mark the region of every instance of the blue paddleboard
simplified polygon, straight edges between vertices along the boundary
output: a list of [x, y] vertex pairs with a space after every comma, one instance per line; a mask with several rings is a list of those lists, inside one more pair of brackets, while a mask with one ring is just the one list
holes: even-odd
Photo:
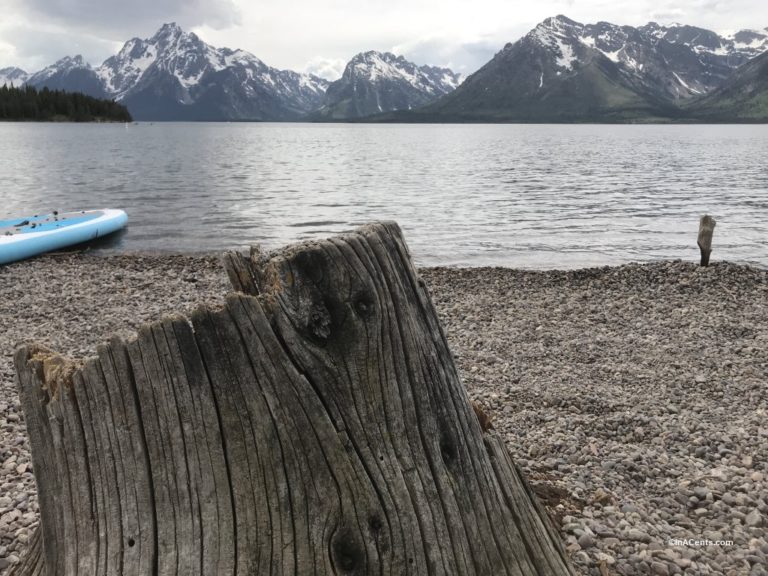
[[129, 220], [124, 210], [110, 209], [58, 213], [29, 217], [22, 217], [11, 220], [0, 220], [0, 265], [24, 259], [50, 251], [56, 250], [98, 238], [124, 228]]

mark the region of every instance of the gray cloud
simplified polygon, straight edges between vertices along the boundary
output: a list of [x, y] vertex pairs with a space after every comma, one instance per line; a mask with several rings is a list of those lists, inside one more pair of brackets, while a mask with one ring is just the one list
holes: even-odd
[[454, 38], [435, 37], [422, 39], [397, 45], [392, 48], [393, 52], [397, 53], [418, 64], [425, 64], [448, 67], [455, 71], [467, 75], [472, 73], [489, 61], [505, 44], [516, 40], [528, 31], [530, 27], [526, 25], [517, 28], [507, 29], [469, 41], [458, 41]]
[[465, 74], [473, 73], [508, 42], [513, 42], [546, 17], [562, 13], [582, 23], [604, 20], [618, 24], [641, 25], [653, 19], [663, 23], [677, 21], [716, 30], [741, 28], [749, 26], [762, 28], [768, 24], [768, 4], [763, 0], [539, 0], [535, 3], [504, 0], [478, 0], [470, 8], [465, 0], [259, 0], [24, 0], [0, 0], [0, 66], [19, 65], [32, 72], [66, 55], [81, 53], [91, 64], [99, 64], [133, 36], [150, 37], [163, 23], [174, 21], [187, 30], [193, 30], [212, 45], [246, 49], [274, 67], [307, 70], [331, 79], [340, 74], [346, 61], [356, 53], [370, 49], [391, 50], [419, 64], [445, 65]]
[[304, 69], [304, 72], [316, 75], [327, 80], [332, 81], [339, 79], [343, 73], [347, 62], [343, 59], [337, 58], [333, 58], [315, 57], [308, 62]]
[[50, 31], [33, 29], [27, 26], [19, 26], [3, 31], [3, 39], [14, 46], [15, 54], [18, 59], [17, 65], [22, 64], [31, 72], [37, 71], [64, 56], [82, 55], [87, 62], [99, 63], [104, 59], [104, 55], [114, 53], [118, 47], [118, 43], [86, 35], [75, 35], [65, 32]]
[[138, 32], [149, 33], [165, 22], [175, 21], [186, 28], [205, 24], [213, 28], [225, 28], [240, 23], [240, 12], [234, 0], [56, 0], [3, 0], [1, 4], [10, 4], [16, 13], [24, 14], [39, 22], [62, 26], [69, 30], [97, 30], [102, 34], [123, 39], [135, 36]]
[[480, 41], [471, 43], [453, 44], [448, 41], [432, 39], [394, 47], [393, 51], [418, 64], [427, 64], [446, 67], [465, 74], [475, 70], [490, 60], [500, 47], [497, 43]]
[[683, 10], [674, 8], [664, 8], [652, 11], [650, 14], [651, 18], [656, 21], [660, 21], [664, 23], [680, 20], [685, 16], [685, 12]]
[[146, 37], [152, 35], [163, 23], [174, 21], [187, 29], [203, 24], [214, 30], [239, 25], [241, 12], [233, 0], [0, 0], [0, 12], [11, 17], [0, 23], [0, 34], [5, 44], [13, 47], [13, 51], [5, 50], [4, 59], [14, 59], [0, 65], [13, 65], [36, 71], [67, 55], [81, 54], [91, 64], [99, 64], [118, 49], [126, 41], [134, 36]]

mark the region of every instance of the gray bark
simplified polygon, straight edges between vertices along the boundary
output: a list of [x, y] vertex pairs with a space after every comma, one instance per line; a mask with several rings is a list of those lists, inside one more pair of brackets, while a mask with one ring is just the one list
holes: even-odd
[[701, 216], [697, 243], [700, 249], [701, 257], [700, 265], [705, 267], [709, 265], [709, 261], [712, 249], [712, 242], [713, 234], [716, 222], [712, 217], [708, 215]]
[[78, 366], [36, 346], [19, 348], [15, 357], [40, 500], [41, 529], [16, 574], [289, 575], [293, 574], [486, 575], [572, 574], [559, 538], [499, 436], [483, 432], [462, 385], [427, 291], [414, 269], [398, 226], [388, 223], [366, 226], [355, 233], [325, 241], [289, 247], [271, 256], [228, 257], [227, 266], [237, 290], [220, 309], [198, 309], [190, 318], [170, 317], [140, 330], [135, 341], [112, 340], [98, 349], [98, 356]]

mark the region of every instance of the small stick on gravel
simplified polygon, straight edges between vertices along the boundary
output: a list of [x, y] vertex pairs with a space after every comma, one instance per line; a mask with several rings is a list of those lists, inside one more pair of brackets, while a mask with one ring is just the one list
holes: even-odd
[[701, 217], [697, 242], [701, 252], [701, 263], [700, 265], [705, 267], [709, 265], [713, 233], [716, 223], [716, 221], [710, 215], [705, 215]]

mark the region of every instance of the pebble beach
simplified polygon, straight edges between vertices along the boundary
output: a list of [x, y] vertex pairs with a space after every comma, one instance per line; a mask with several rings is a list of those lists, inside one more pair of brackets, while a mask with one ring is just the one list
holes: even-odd
[[[685, 574], [768, 575], [768, 270], [717, 261], [707, 269], [680, 260], [570, 271], [526, 271], [503, 268], [422, 268], [420, 272], [431, 293], [470, 398], [480, 405], [549, 510], [578, 574]], [[15, 384], [12, 355], [17, 344], [34, 340], [69, 356], [86, 357], [113, 334], [129, 337], [141, 324], [173, 312], [187, 313], [201, 303], [219, 303], [230, 286], [217, 256], [145, 255], [100, 256], [85, 253], [49, 256], [0, 267], [0, 506], [0, 575], [19, 560], [38, 521], [36, 492], [26, 433]]]

